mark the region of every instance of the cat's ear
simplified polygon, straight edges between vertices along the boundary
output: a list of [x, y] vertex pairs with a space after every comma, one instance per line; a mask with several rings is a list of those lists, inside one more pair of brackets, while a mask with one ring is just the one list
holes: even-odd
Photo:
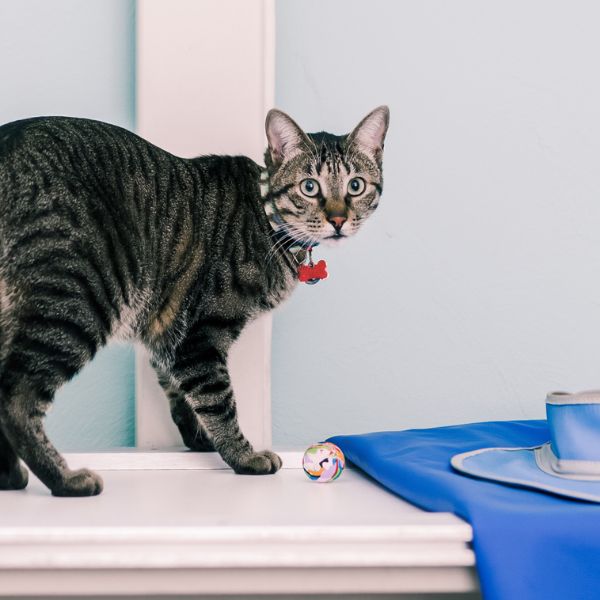
[[347, 145], [354, 145], [363, 153], [373, 157], [379, 163], [381, 162], [385, 138], [389, 123], [389, 110], [387, 106], [383, 105], [375, 109], [368, 114], [349, 135]]
[[311, 143], [309, 139], [296, 123], [285, 113], [277, 109], [271, 109], [267, 115], [265, 125], [271, 159], [274, 166], [278, 166], [285, 160], [287, 160], [305, 148], [309, 147]]

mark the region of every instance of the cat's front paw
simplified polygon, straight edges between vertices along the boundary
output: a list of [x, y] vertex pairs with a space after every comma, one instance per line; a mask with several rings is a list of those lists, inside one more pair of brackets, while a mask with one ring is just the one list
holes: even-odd
[[23, 489], [27, 486], [29, 474], [26, 468], [22, 464], [18, 463], [12, 466], [6, 471], [0, 471], [0, 490], [19, 490]]
[[248, 474], [255, 475], [272, 474], [278, 471], [282, 467], [282, 462], [279, 456], [271, 451], [266, 450], [259, 452], [251, 453], [241, 456], [238, 461], [233, 467], [234, 471], [238, 474]]
[[82, 469], [74, 471], [67, 471], [62, 482], [51, 491], [54, 496], [69, 497], [73, 497], [92, 496], [101, 493], [103, 486], [103, 482], [100, 476], [93, 472], [87, 469]]

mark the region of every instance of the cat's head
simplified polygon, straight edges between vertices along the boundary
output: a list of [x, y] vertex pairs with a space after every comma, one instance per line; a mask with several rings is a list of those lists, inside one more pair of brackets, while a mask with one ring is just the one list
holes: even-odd
[[368, 114], [350, 134], [338, 136], [323, 132], [306, 135], [288, 115], [274, 108], [267, 115], [266, 130], [269, 147], [264, 155], [269, 178], [269, 190], [266, 210], [273, 227], [304, 243], [337, 242], [356, 233], [366, 219], [377, 207], [382, 189], [382, 158], [385, 138], [389, 121], [389, 109], [385, 106], [380, 106]]

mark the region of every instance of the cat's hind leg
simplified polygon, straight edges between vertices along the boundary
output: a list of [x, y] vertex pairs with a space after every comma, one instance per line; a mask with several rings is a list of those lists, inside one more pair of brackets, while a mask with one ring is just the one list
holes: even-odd
[[0, 427], [0, 490], [20, 490], [26, 488], [28, 481], [28, 470], [21, 464], [19, 459], [8, 439]]
[[[39, 285], [36, 296], [20, 306], [18, 318], [14, 323], [13, 333], [4, 354], [0, 379], [0, 428], [16, 455], [23, 460], [32, 472], [57, 496], [88, 496], [100, 493], [102, 489], [102, 481], [99, 476], [85, 469], [74, 471], [70, 469], [64, 459], [49, 440], [44, 430], [43, 419], [57, 389], [72, 378], [94, 355], [103, 338], [95, 324], [93, 313], [79, 308], [74, 304], [69, 306], [48, 300], [49, 290]], [[75, 295], [65, 295], [69, 300]]]
[[44, 430], [42, 420], [50, 399], [31, 388], [26, 392], [21, 390], [11, 395], [8, 399], [4, 397], [0, 406], [0, 426], [4, 429], [6, 437], [17, 455], [24, 460], [31, 470], [51, 491], [54, 496], [85, 496], [96, 495], [102, 491], [102, 480], [98, 475], [86, 469], [71, 471], [66, 462], [49, 440]]

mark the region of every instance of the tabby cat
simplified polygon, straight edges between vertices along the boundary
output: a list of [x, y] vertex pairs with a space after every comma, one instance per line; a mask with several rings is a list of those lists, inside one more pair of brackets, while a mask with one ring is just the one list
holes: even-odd
[[43, 417], [57, 389], [73, 377], [111, 337], [138, 340], [148, 348], [161, 385], [169, 398], [172, 416], [187, 446], [196, 451], [216, 450], [236, 473], [264, 474], [277, 472], [282, 460], [271, 451], [255, 451], [239, 428], [227, 364], [228, 350], [248, 321], [284, 300], [298, 281], [298, 264], [304, 261], [307, 247], [326, 241], [334, 243], [354, 234], [377, 206], [382, 189], [382, 152], [390, 114], [384, 105], [374, 110], [348, 135], [305, 134], [291, 118], [279, 110], [270, 110], [266, 122], [268, 148], [265, 154], [266, 170], [244, 156], [207, 156], [191, 159], [178, 158], [117, 126], [85, 119], [43, 116], [0, 126], [0, 489], [24, 489], [29, 474], [19, 459], [57, 496], [88, 496], [102, 492], [102, 478], [87, 469], [71, 470], [44, 433]]

